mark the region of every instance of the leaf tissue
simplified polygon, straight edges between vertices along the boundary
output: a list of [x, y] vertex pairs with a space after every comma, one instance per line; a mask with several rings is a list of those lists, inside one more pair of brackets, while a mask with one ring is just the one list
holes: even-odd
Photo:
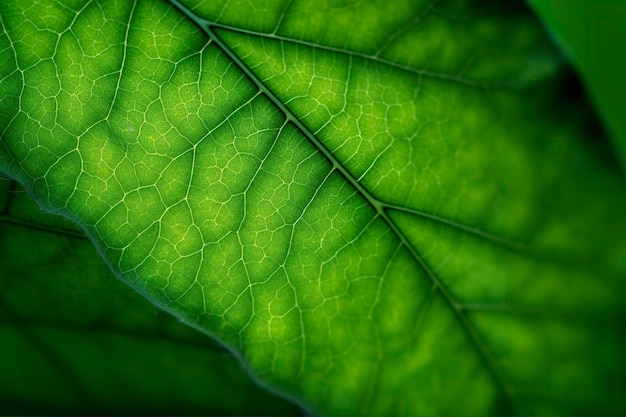
[[616, 414], [626, 412], [622, 380], [626, 370], [623, 295], [626, 291], [626, 197], [624, 181], [585, 104], [566, 100], [568, 67], [524, 4], [471, 0], [346, 1], [342, 0], [81, 1], [75, 0], [20, 2], [0, 0], [0, 172], [22, 184], [44, 211], [64, 216], [86, 234], [115, 274], [157, 306], [220, 341], [239, 357], [258, 381], [319, 415], [529, 415]]

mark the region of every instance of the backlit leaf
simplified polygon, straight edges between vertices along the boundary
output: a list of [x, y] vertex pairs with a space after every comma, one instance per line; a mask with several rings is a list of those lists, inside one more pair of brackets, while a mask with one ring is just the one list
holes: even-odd
[[258, 378], [316, 413], [332, 415], [614, 414], [626, 411], [621, 380], [626, 369], [623, 301], [626, 272], [626, 195], [621, 177], [602, 140], [591, 140], [589, 109], [564, 97], [566, 69], [536, 20], [522, 6], [483, 1], [356, 1], [167, 1], [1, 2], [0, 69], [1, 170], [24, 185], [45, 210], [64, 216], [82, 227], [118, 276], [157, 305], [218, 338], [244, 360]]

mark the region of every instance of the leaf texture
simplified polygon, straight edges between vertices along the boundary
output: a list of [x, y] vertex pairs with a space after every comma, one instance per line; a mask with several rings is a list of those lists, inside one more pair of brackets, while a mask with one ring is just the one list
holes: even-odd
[[242, 358], [260, 379], [315, 413], [333, 415], [607, 414], [624, 412], [621, 378], [625, 369], [622, 301], [626, 272], [626, 196], [622, 179], [603, 142], [588, 139], [588, 108], [563, 100], [564, 65], [533, 18], [523, 8], [482, 1], [402, 1], [389, 8], [384, 2], [294, 1], [157, 2], [144, 1], [1, 3], [0, 73], [2, 144], [0, 167], [27, 187], [41, 206], [79, 224], [118, 276], [158, 305], [223, 342]]

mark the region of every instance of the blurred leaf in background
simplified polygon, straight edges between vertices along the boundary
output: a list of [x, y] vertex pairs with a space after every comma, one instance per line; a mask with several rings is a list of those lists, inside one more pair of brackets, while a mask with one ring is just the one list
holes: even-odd
[[620, 0], [528, 0], [544, 22], [558, 44], [577, 69], [612, 137], [618, 157], [626, 171], [626, 1]]

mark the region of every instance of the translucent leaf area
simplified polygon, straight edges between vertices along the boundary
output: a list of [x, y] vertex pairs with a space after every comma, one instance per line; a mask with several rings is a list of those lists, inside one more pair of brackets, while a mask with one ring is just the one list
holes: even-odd
[[623, 377], [626, 370], [623, 295], [626, 289], [626, 197], [624, 181], [602, 138], [595, 136], [588, 106], [565, 96], [569, 71], [534, 17], [522, 5], [478, 0], [404, 1], [282, 1], [45, 1], [20, 3], [0, 0], [0, 170], [23, 185], [45, 211], [59, 214], [80, 227], [118, 277], [161, 308], [226, 345], [264, 385], [299, 403], [309, 413], [325, 415], [527, 415], [618, 414], [626, 412]]

